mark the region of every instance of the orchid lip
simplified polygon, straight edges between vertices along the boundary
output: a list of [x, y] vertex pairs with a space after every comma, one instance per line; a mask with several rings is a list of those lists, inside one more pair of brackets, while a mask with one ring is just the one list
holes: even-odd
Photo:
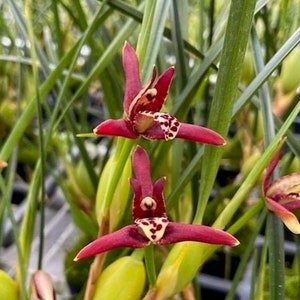
[[151, 242], [155, 244], [160, 240], [161, 240], [169, 223], [167, 218], [165, 217], [155, 217], [153, 218], [149, 218], [139, 219], [135, 220], [135, 224], [140, 228], [143, 233], [149, 240]]

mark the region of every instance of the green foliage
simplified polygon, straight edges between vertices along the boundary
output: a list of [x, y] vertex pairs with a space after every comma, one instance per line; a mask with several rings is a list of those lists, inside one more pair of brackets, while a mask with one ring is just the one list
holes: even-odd
[[[249, 231], [249, 236], [241, 238], [243, 245], [235, 251], [240, 255], [251, 256], [260, 214], [264, 213], [264, 204], [257, 200], [260, 196], [262, 173], [286, 136], [286, 152], [281, 167], [283, 172], [299, 171], [300, 147], [292, 125], [300, 111], [298, 88], [300, 84], [298, 68], [299, 63], [300, 17], [299, 0], [221, 1], [207, 0], [169, 1], [74, 0], [43, 1], [27, 0], [12, 1], [4, 0], [0, 13], [0, 160], [8, 163], [8, 167], [0, 170], [0, 235], [2, 239], [4, 228], [4, 216], [12, 224], [17, 253], [14, 269], [21, 299], [26, 299], [28, 291], [29, 261], [33, 259], [42, 268], [44, 234], [42, 221], [39, 229], [41, 249], [38, 258], [31, 258], [32, 242], [38, 216], [43, 214], [46, 205], [45, 184], [47, 176], [53, 176], [63, 192], [71, 212], [73, 221], [85, 236], [80, 242], [82, 247], [87, 239], [131, 222], [130, 200], [132, 195], [127, 179], [131, 176], [130, 162], [131, 152], [135, 144], [140, 143], [150, 155], [153, 179], [163, 176], [167, 177], [166, 204], [172, 218], [210, 225], [229, 230], [238, 237]], [[80, 133], [91, 133], [94, 127], [104, 119], [124, 117], [123, 106], [124, 80], [121, 57], [122, 46], [127, 39], [137, 50], [143, 84], [148, 82], [154, 63], [160, 71], [175, 64], [176, 74], [164, 109], [184, 122], [199, 124], [216, 130], [228, 139], [225, 147], [215, 148], [183, 141], [131, 141], [106, 137], [78, 137]], [[144, 294], [154, 295], [164, 288], [164, 296], [171, 296], [182, 291], [194, 278], [201, 265], [211, 257], [218, 248], [205, 245], [178, 244], [155, 252], [157, 275], [157, 282], [152, 286], [145, 285]], [[29, 187], [24, 216], [19, 228], [14, 217], [11, 202], [14, 182], [25, 182]], [[271, 292], [281, 296], [286, 281], [286, 294], [295, 299], [297, 275], [279, 277], [279, 289]], [[267, 234], [271, 256], [282, 255], [282, 239], [278, 237], [279, 245]], [[77, 268], [72, 274], [72, 282], [78, 280], [80, 286], [87, 282], [88, 271], [81, 275]], [[284, 260], [277, 265], [270, 263], [270, 280], [274, 282], [274, 272], [279, 269], [283, 270]], [[126, 250], [114, 253], [109, 258], [119, 262], [130, 253]], [[220, 178], [221, 170], [234, 170], [234, 176], [221, 182]], [[66, 272], [69, 278], [73, 255], [69, 254]], [[108, 260], [104, 257], [103, 265], [99, 264], [99, 275]], [[144, 267], [141, 259], [138, 263], [141, 275]], [[247, 258], [236, 278], [246, 267]], [[280, 228], [273, 235], [279, 237]]]

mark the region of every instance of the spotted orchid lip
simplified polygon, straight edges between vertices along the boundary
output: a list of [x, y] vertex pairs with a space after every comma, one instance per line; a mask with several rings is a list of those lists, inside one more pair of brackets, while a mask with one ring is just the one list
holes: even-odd
[[102, 135], [117, 136], [132, 139], [137, 139], [141, 137], [152, 140], [171, 140], [175, 138], [179, 138], [195, 142], [210, 144], [219, 146], [226, 144], [225, 139], [220, 135], [214, 131], [201, 126], [180, 122], [173, 116], [167, 113], [160, 112], [167, 98], [174, 75], [175, 68], [171, 67], [166, 70], [157, 78], [157, 68], [154, 66], [151, 78], [146, 85], [142, 87], [139, 71], [139, 64], [137, 56], [134, 49], [126, 42], [123, 48], [123, 66], [125, 74], [125, 90], [123, 104], [125, 119], [109, 119], [99, 124], [93, 131], [97, 135]]
[[167, 217], [154, 217], [152, 218], [147, 218], [139, 219], [135, 220], [135, 224], [141, 229], [143, 233], [149, 240], [151, 242], [155, 244], [157, 243], [163, 238], [164, 234], [169, 222]]
[[174, 139], [177, 135], [180, 129], [180, 123], [176, 118], [165, 113], [154, 113], [154, 120], [159, 123], [160, 126], [165, 136], [165, 140], [169, 140]]

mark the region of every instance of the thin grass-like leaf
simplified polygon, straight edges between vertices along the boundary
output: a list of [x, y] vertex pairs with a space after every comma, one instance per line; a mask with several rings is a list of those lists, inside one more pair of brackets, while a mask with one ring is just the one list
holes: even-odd
[[243, 275], [245, 274], [246, 268], [248, 265], [249, 260], [254, 251], [255, 243], [257, 239], [257, 237], [263, 226], [265, 222], [267, 213], [267, 212], [266, 208], [260, 215], [256, 225], [255, 229], [252, 233], [245, 250], [240, 263], [235, 273], [231, 287], [227, 295], [226, 296], [225, 300], [231, 300], [235, 299], [236, 292], [238, 285], [242, 279]]
[[[26, 282], [28, 274], [29, 262], [32, 246], [33, 237], [35, 226], [36, 215], [38, 206], [38, 202], [40, 194], [41, 178], [41, 170], [40, 161], [38, 161], [32, 178], [32, 182], [30, 186], [26, 200], [26, 205], [21, 227], [20, 232], [20, 245], [22, 253], [22, 261], [19, 262], [18, 266], [17, 275], [23, 277], [18, 277], [17, 279], [19, 283]], [[26, 269], [26, 273], [24, 274], [19, 270]]]
[[276, 53], [264, 67], [261, 71], [250, 84], [242, 94], [237, 100], [234, 106], [232, 114], [234, 117], [246, 103], [254, 94], [258, 89], [267, 79], [272, 73], [281, 63], [286, 57], [300, 42], [300, 28], [294, 32], [294, 33]]
[[147, 0], [145, 9], [144, 14], [144, 20], [147, 20], [147, 22], [143, 22], [141, 29], [140, 36], [140, 40], [138, 41], [137, 50], [136, 50], [139, 57], [140, 67], [142, 71], [142, 81], [146, 81], [150, 76], [158, 54], [160, 45], [162, 40], [165, 23], [169, 10], [170, 4], [170, 0], [164, 1], [159, 1], [155, 2]]
[[200, 167], [200, 161], [203, 155], [204, 151], [204, 147], [202, 146], [198, 151], [194, 157], [189, 163], [183, 171], [181, 175], [177, 181], [175, 186], [173, 188], [166, 201], [168, 210], [172, 208], [176, 203], [177, 198], [178, 200], [178, 195], [181, 195], [185, 187], [197, 171], [199, 171]]
[[[241, 3], [232, 3], [230, 16], [228, 22], [224, 44], [222, 52], [219, 71], [214, 98], [211, 107], [211, 111], [208, 122], [208, 127], [214, 129], [222, 135], [226, 135], [231, 121], [231, 115], [234, 103], [236, 98], [239, 79], [241, 72], [241, 68], [245, 53], [253, 15], [255, 7], [255, 1], [249, 1]], [[204, 164], [201, 173], [203, 179], [200, 193], [199, 204], [194, 222], [198, 223], [201, 222], [217, 172], [221, 160], [222, 152], [222, 148], [206, 148], [203, 159], [211, 164]]]
[[[30, 39], [28, 35], [28, 32], [26, 19], [21, 9], [18, 5], [16, 1], [7, 1], [9, 6], [10, 7], [19, 30], [25, 41], [29, 41]], [[37, 54], [39, 61], [41, 64], [43, 72], [48, 73], [49, 69], [48, 67], [47, 60], [42, 50], [36, 40], [34, 42]]]
[[187, 60], [185, 55], [183, 39], [181, 26], [183, 26], [183, 24], [187, 24], [187, 20], [181, 20], [177, 1], [172, 1], [171, 9], [172, 13], [171, 12], [172, 28], [173, 29], [172, 36], [172, 42], [174, 46], [175, 53], [176, 59], [176, 73], [178, 74], [177, 81], [177, 87], [180, 91], [185, 84], [186, 84], [188, 75], [187, 74], [187, 66], [186, 62]]
[[223, 41], [221, 39], [213, 46], [210, 49], [206, 54], [205, 59], [201, 63], [200, 67], [197, 70], [189, 79], [187, 84], [181, 93], [177, 98], [175, 103], [172, 109], [172, 114], [176, 115], [179, 119], [183, 119], [185, 117], [192, 100], [194, 94], [196, 94], [195, 90], [199, 87], [201, 82], [216, 58], [218, 57], [222, 48]]
[[99, 59], [94, 67], [90, 72], [88, 76], [82, 85], [80, 85], [78, 89], [75, 93], [71, 98], [65, 108], [60, 115], [55, 124], [53, 128], [56, 128], [62, 120], [65, 114], [79, 97], [87, 90], [91, 83], [93, 79], [101, 73], [107, 66], [110, 62], [112, 58], [119, 52], [122, 47], [124, 42], [136, 28], [135, 22], [131, 20], [127, 22], [127, 23], [118, 34], [111, 42], [109, 46], [105, 50], [105, 51]]
[[[35, 114], [35, 98], [32, 98], [29, 103], [19, 118], [17, 122], [7, 138], [1, 149], [0, 154], [1, 159], [6, 160], [8, 159], [11, 153], [15, 146], [22, 136], [28, 125], [34, 116]], [[41, 86], [40, 89], [40, 95], [42, 99], [43, 99], [53, 86], [60, 77], [62, 73], [70, 62], [76, 50], [77, 44], [72, 48], [72, 50], [65, 55], [55, 69], [51, 72], [49, 76]]]
[[[270, 275], [270, 294], [271, 298], [284, 299], [284, 288], [285, 284], [284, 277], [284, 247], [283, 242], [284, 238], [283, 233], [283, 225], [281, 221], [270, 212], [268, 216], [268, 225], [270, 226], [267, 237], [269, 243]], [[263, 83], [259, 91], [261, 102], [261, 106], [264, 128], [264, 139], [265, 145], [268, 145], [274, 137], [275, 133], [275, 127], [272, 112], [272, 102], [270, 92], [267, 83]], [[259, 44], [257, 33], [254, 27], [252, 27], [251, 34], [251, 40], [255, 59], [254, 59], [257, 72], [259, 72], [264, 68], [260, 42]]]

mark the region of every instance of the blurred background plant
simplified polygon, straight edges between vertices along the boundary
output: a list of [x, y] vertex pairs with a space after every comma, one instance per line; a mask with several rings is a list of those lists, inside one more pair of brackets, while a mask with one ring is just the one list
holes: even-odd
[[[87, 297], [89, 271], [92, 260], [75, 263], [73, 259], [78, 250], [101, 232], [112, 231], [131, 222], [131, 191], [127, 180], [131, 175], [130, 153], [134, 144], [121, 138], [97, 137], [82, 138], [77, 134], [89, 132], [102, 120], [123, 117], [124, 76], [121, 59], [122, 46], [127, 39], [137, 50], [143, 83], [147, 82], [154, 63], [162, 71], [173, 64], [177, 69], [165, 109], [182, 121], [210, 127], [228, 139], [226, 147], [214, 148], [180, 140], [164, 142], [138, 140], [151, 156], [152, 178], [167, 176], [166, 201], [169, 218], [181, 222], [206, 224], [228, 230], [240, 240], [240, 246], [229, 250], [218, 247], [188, 243], [154, 249], [157, 278], [152, 282], [145, 274], [143, 253], [129, 250], [115, 250], [103, 256], [91, 269], [97, 272], [95, 299], [103, 299], [115, 285], [122, 281], [129, 299], [164, 299], [179, 294], [182, 299], [206, 298], [201, 273], [214, 270], [213, 262], [221, 263], [221, 280], [233, 279], [223, 298], [234, 299], [251, 261], [251, 269], [243, 299], [300, 299], [295, 286], [300, 285], [299, 238], [289, 233], [284, 233], [281, 221], [266, 211], [261, 196], [261, 178], [273, 155], [287, 137], [278, 175], [300, 170], [299, 121], [300, 49], [300, 0], [221, 1], [209, 0], [169, 1], [71, 0], [44, 1], [26, 0], [4, 0], [0, 5], [0, 185], [1, 189], [0, 216], [1, 263], [0, 290], [1, 299], [27, 299], [30, 294], [28, 283], [33, 273], [39, 268], [52, 275], [58, 299]], [[286, 239], [295, 248], [288, 263], [284, 251]], [[125, 291], [119, 287], [110, 299], [120, 299], [119, 292]], [[264, 238], [263, 247], [257, 247], [258, 236]]]

